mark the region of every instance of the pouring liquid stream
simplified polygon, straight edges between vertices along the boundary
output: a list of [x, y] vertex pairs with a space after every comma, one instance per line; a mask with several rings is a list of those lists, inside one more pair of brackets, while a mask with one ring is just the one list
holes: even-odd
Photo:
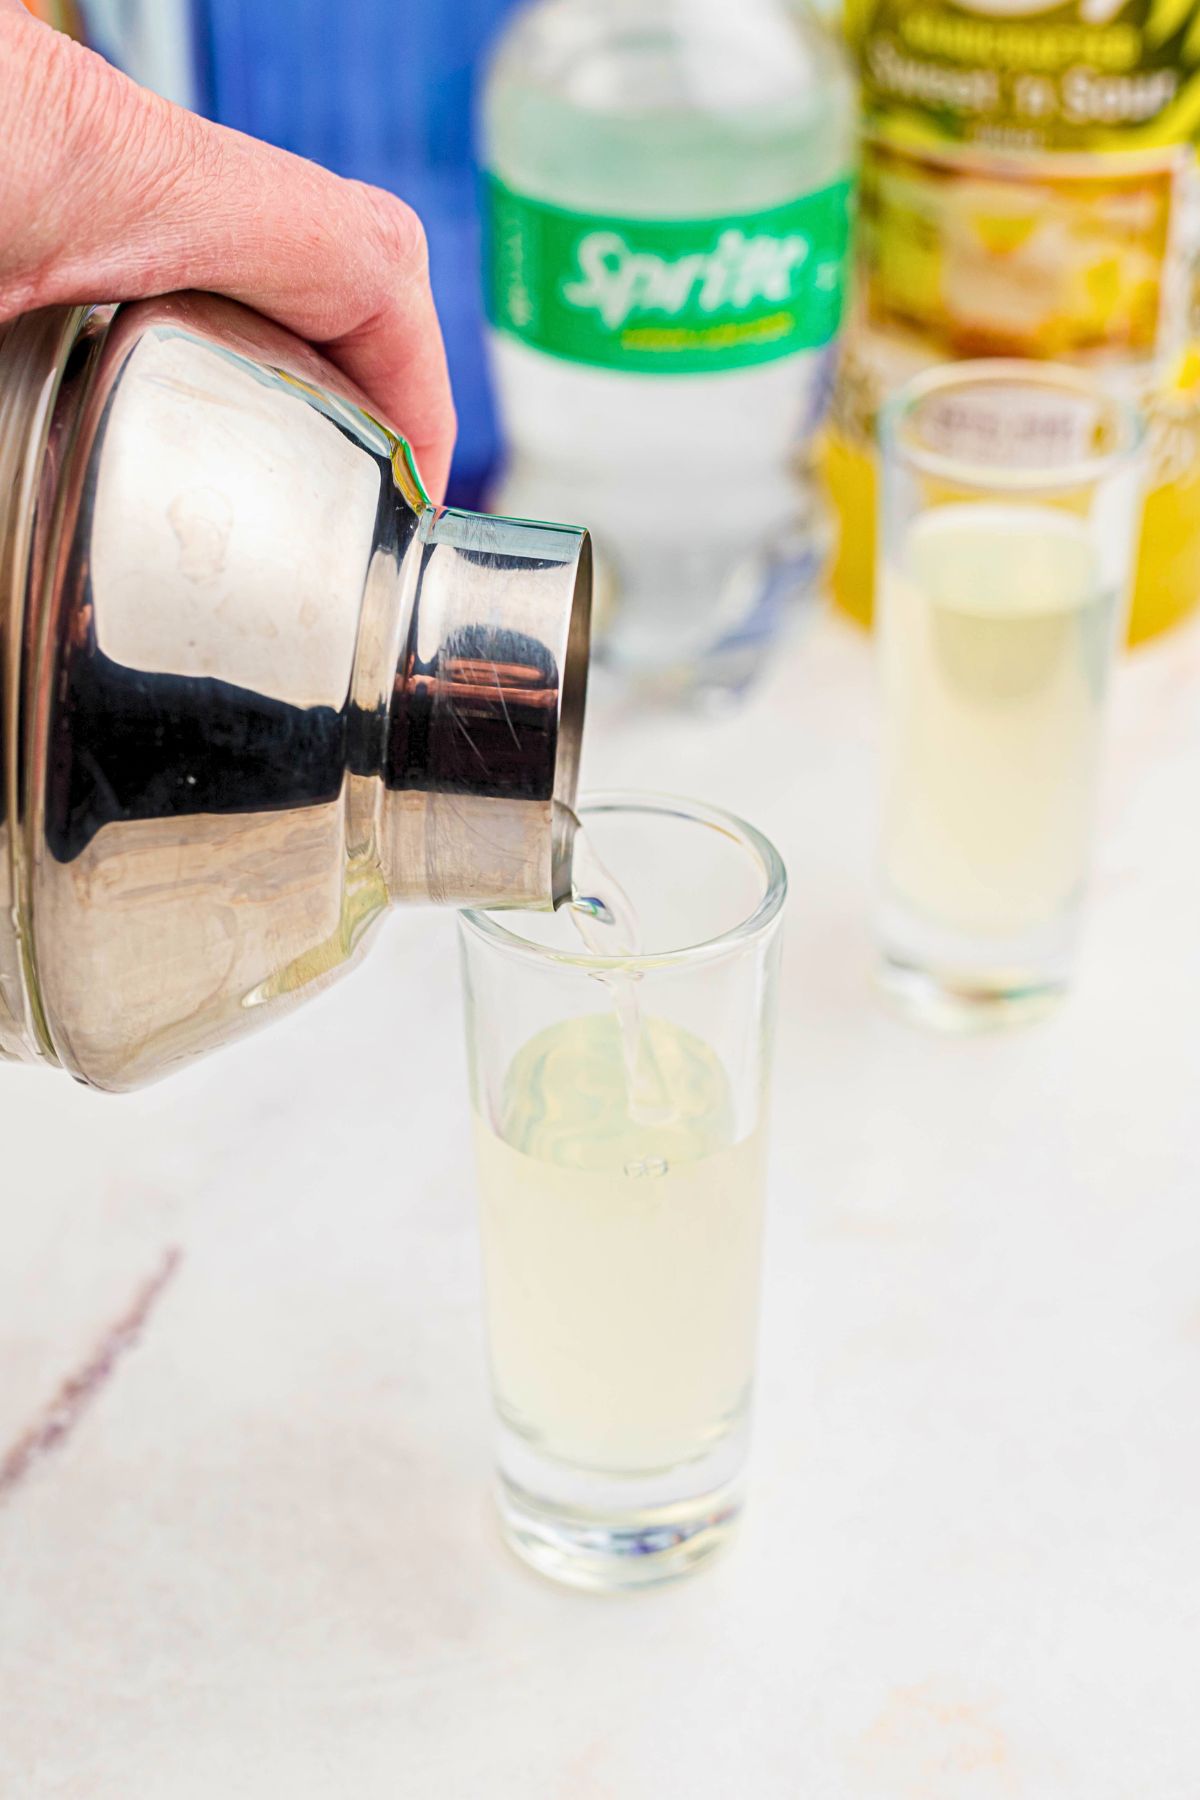
[[[588, 952], [596, 957], [637, 959], [641, 955], [640, 927], [632, 902], [600, 858], [582, 825], [578, 825], [573, 846], [571, 920]], [[630, 1117], [639, 1123], [649, 1124], [668, 1120], [672, 1112], [670, 1094], [648, 1032], [644, 1029], [638, 992], [640, 973], [636, 968], [615, 966], [594, 974], [610, 993], [619, 1026], [629, 1094]]]

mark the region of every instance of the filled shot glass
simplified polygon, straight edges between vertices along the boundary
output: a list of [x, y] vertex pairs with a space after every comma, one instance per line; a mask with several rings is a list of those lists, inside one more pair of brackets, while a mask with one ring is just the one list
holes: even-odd
[[1107, 692], [1126, 615], [1140, 517], [1143, 422], [1137, 410], [1085, 374], [1048, 364], [1001, 361], [958, 364], [921, 375], [897, 396], [881, 420], [883, 463], [879, 580], [883, 731], [883, 796], [880, 915], [881, 983], [907, 1010], [932, 1023], [964, 1029], [1037, 1015], [1063, 993], [1070, 979], [1090, 861]]
[[576, 902], [553, 914], [461, 914], [467, 1036], [477, 1165], [488, 1345], [498, 1436], [498, 1505], [505, 1537], [527, 1561], [560, 1580], [597, 1589], [647, 1585], [683, 1572], [721, 1546], [740, 1510], [757, 1336], [768, 1094], [785, 871], [772, 845], [737, 818], [693, 803], [615, 794], [582, 805], [574, 858]]

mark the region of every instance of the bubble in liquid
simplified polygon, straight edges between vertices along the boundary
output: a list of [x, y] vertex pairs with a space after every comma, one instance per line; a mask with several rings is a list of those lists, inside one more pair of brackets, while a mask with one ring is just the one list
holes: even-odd
[[665, 1176], [669, 1170], [669, 1165], [666, 1159], [658, 1156], [653, 1156], [631, 1161], [625, 1165], [624, 1171], [627, 1176], [634, 1179], [650, 1178], [655, 1179]]

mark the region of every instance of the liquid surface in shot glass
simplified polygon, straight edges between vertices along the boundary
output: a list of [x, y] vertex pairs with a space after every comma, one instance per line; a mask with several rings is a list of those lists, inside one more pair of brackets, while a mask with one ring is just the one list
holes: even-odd
[[[537, 1451], [573, 1468], [621, 1477], [666, 1471], [704, 1457], [746, 1415], [753, 1375], [764, 1182], [764, 1132], [737, 1141], [730, 1082], [719, 1059], [699, 1037], [639, 1006], [637, 969], [617, 964], [602, 973], [611, 1007], [564, 1020], [536, 1036], [518, 1052], [507, 1073], [495, 1126], [477, 1116], [475, 1125], [490, 1352], [498, 1412], [505, 1424]], [[595, 864], [586, 843], [576, 857], [577, 923], [590, 951], [604, 957], [636, 954], [637, 920], [617, 885]]]
[[885, 751], [884, 874], [888, 895], [932, 924], [964, 936], [1004, 938], [1039, 929], [1077, 901], [1086, 877], [1106, 677], [1118, 597], [1099, 580], [1088, 522], [1066, 510], [1044, 505], [963, 503], [935, 508], [915, 522], [902, 546], [902, 565], [886, 568], [883, 659], [887, 745]]

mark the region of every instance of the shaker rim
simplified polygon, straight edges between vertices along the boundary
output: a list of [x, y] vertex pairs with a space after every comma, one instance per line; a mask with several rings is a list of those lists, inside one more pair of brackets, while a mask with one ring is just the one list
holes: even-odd
[[760, 866], [764, 889], [752, 909], [732, 926], [708, 938], [676, 948], [630, 955], [599, 956], [586, 950], [572, 951], [535, 943], [502, 924], [496, 912], [470, 908], [459, 911], [460, 929], [524, 960], [598, 973], [617, 971], [649, 972], [715, 960], [765, 935], [779, 918], [788, 895], [788, 876], [782, 857], [766, 835], [732, 812], [687, 797], [635, 790], [607, 789], [586, 794], [578, 804], [579, 823], [586, 824], [587, 816], [611, 812], [636, 813], [681, 820], [713, 830], [739, 846]]

